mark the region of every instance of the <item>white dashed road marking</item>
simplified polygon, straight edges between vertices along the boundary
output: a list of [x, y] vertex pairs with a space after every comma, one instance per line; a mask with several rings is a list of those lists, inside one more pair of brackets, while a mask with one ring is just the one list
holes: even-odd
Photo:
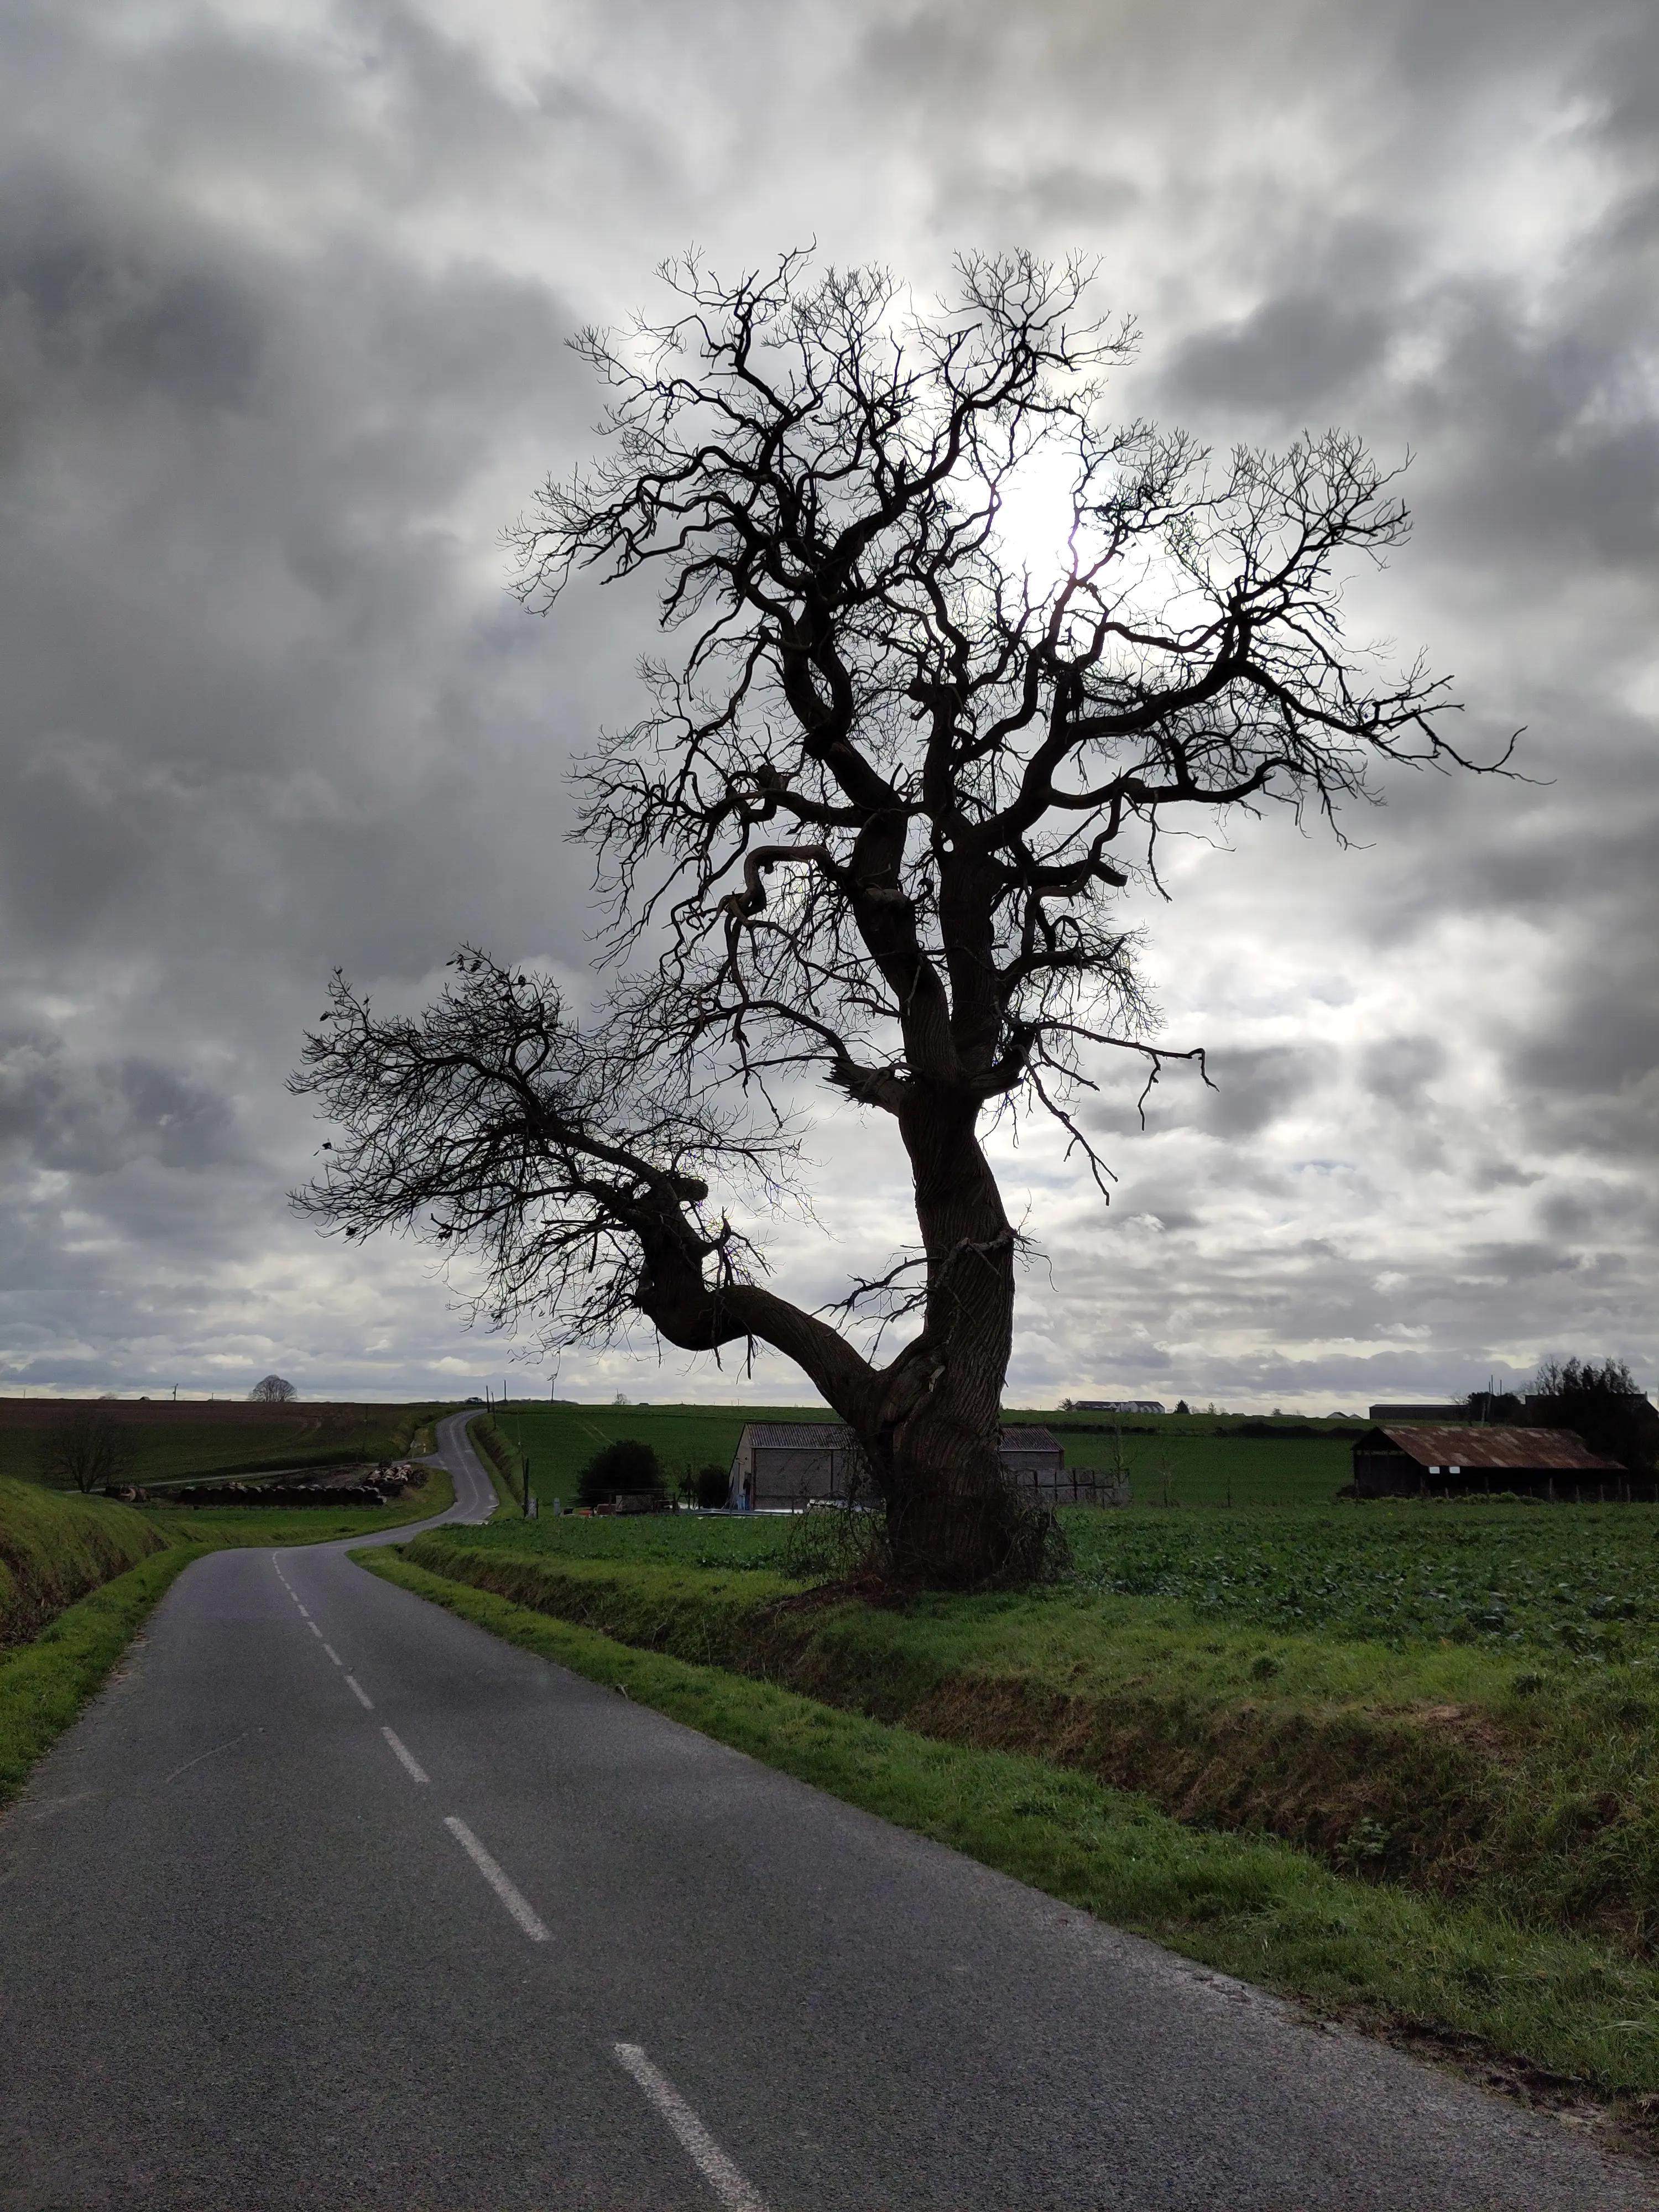
[[381, 1732], [386, 1741], [398, 1759], [416, 1783], [424, 1784], [429, 1783], [429, 1778], [405, 1746], [391, 1728], [383, 1726]]
[[668, 2078], [649, 2060], [641, 2046], [620, 2042], [613, 2046], [614, 2056], [633, 2078], [682, 2144], [712, 2191], [731, 2212], [767, 2212], [766, 2203], [713, 2137]]
[[460, 1820], [450, 1815], [443, 1821], [528, 1938], [534, 1942], [550, 1941], [550, 1931], [498, 1863]]
[[372, 1711], [374, 1707], [372, 1700], [353, 1675], [347, 1674], [345, 1679], [348, 1685], [364, 1708]]
[[324, 1647], [325, 1651], [332, 1662], [337, 1666], [342, 1665], [341, 1662], [331, 1645], [325, 1641]]

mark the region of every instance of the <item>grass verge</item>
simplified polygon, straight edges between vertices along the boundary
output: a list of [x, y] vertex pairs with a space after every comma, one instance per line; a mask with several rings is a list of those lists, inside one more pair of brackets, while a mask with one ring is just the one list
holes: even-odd
[[1642, 2100], [1659, 2090], [1659, 1972], [1589, 1939], [1519, 1927], [1506, 1917], [1347, 1879], [1273, 1838], [1195, 1830], [1159, 1812], [1145, 1799], [1030, 1757], [945, 1742], [820, 1703], [775, 1684], [643, 1650], [421, 1568], [390, 1548], [357, 1556], [366, 1568], [517, 1644], [879, 1816], [953, 1847], [1030, 1886], [1206, 1964], [1296, 1999], [1311, 2011], [1469, 2062], [1488, 2080], [1551, 2104], [1601, 2100], [1626, 2124], [1642, 2125]]
[[75, 1719], [179, 1573], [203, 1553], [199, 1547], [181, 1546], [157, 1553], [67, 1607], [32, 1642], [0, 1656], [0, 1804], [15, 1792], [37, 1759]]
[[[1076, 1540], [1113, 1550], [1054, 1590], [986, 1596], [919, 1598], [899, 1607], [811, 1599], [790, 1578], [783, 1526], [665, 1516], [636, 1522], [564, 1520], [429, 1534], [412, 1547], [414, 1563], [634, 1644], [780, 1682], [823, 1701], [973, 1747], [1029, 1754], [1144, 1796], [1188, 1824], [1270, 1834], [1322, 1856], [1338, 1872], [1399, 1883], [1545, 1928], [1595, 1936], [1651, 1965], [1659, 1953], [1659, 1688], [1650, 1632], [1626, 1612], [1647, 1608], [1654, 1535], [1642, 1509], [1587, 1509], [1571, 1518], [1472, 1508], [1456, 1514], [1402, 1515], [1397, 1533], [1364, 1515], [1237, 1517], [1231, 1596], [1214, 1555], [1221, 1537], [1188, 1516], [1095, 1515]], [[1456, 1644], [1433, 1632], [1462, 1577], [1486, 1586], [1480, 1610], [1522, 1626]], [[1392, 1554], [1391, 1617], [1418, 1616], [1394, 1641], [1353, 1635], [1349, 1618], [1370, 1626], [1375, 1607], [1363, 1591]], [[1320, 1622], [1316, 1601], [1328, 1586], [1347, 1612]], [[1198, 1553], [1174, 1574], [1176, 1540]], [[1547, 1540], [1558, 1547], [1545, 1570], [1533, 1554]], [[1298, 1615], [1316, 1617], [1301, 1634], [1279, 1625]]]
[[64, 1607], [161, 1548], [165, 1540], [137, 1510], [106, 1500], [48, 1492], [33, 1484], [0, 1477], [0, 1649], [34, 1638]]
[[468, 1424], [468, 1435], [496, 1493], [498, 1515], [516, 1519], [522, 1519], [524, 1462], [519, 1449], [490, 1414], [482, 1414]]

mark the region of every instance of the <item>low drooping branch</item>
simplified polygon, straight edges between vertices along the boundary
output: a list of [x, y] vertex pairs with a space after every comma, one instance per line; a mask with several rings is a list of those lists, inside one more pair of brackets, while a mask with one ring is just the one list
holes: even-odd
[[513, 975], [470, 947], [452, 963], [457, 976], [419, 1019], [380, 1018], [337, 971], [290, 1089], [315, 1098], [338, 1134], [326, 1142], [321, 1175], [294, 1200], [300, 1211], [350, 1240], [389, 1228], [483, 1255], [487, 1281], [477, 1304], [497, 1324], [550, 1311], [554, 1341], [607, 1336], [642, 1312], [670, 1343], [696, 1352], [759, 1337], [801, 1364], [835, 1401], [874, 1401], [883, 1379], [837, 1333], [756, 1281], [757, 1255], [725, 1216], [710, 1216], [710, 1177], [775, 1187], [787, 1176], [794, 1148], [780, 1133], [748, 1132], [707, 1105], [671, 1097], [616, 1041], [586, 1033], [566, 1016], [558, 992], [534, 973]]

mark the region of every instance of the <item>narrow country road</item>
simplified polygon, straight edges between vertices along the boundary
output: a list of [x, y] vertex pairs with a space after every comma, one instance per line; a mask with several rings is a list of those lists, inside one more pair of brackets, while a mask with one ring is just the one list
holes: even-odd
[[[179, 1577], [131, 1656], [0, 1824], [0, 2205], [15, 2212], [384, 2207], [447, 2212], [744, 2208], [744, 2212], [1036, 2212], [1038, 2207], [1233, 2212], [1527, 2212], [1659, 2206], [1649, 2169], [1604, 2158], [1565, 2130], [1354, 2038], [1308, 2028], [1277, 2005], [800, 1785], [366, 1575], [336, 1547], [212, 1554]], [[462, 1518], [482, 1518], [494, 1500], [456, 1417], [440, 1433]]]

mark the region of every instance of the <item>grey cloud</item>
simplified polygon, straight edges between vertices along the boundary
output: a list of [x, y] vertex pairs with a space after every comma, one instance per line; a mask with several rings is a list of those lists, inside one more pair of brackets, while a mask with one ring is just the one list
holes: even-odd
[[66, 204], [31, 207], [30, 202], [57, 197], [32, 191], [15, 186], [0, 238], [0, 315], [8, 319], [11, 342], [31, 344], [51, 374], [103, 377], [167, 396], [185, 408], [246, 405], [261, 360], [260, 319], [254, 301], [225, 271], [169, 269], [158, 264], [137, 241], [104, 235]]
[[[584, 972], [590, 954], [584, 857], [564, 845], [569, 753], [639, 712], [631, 664], [652, 637], [649, 597], [585, 592], [540, 625], [506, 599], [497, 534], [541, 477], [591, 449], [597, 398], [562, 346], [574, 325], [648, 295], [655, 259], [697, 236], [720, 267], [753, 266], [810, 231], [931, 287], [957, 244], [1101, 249], [1107, 303], [1142, 314], [1146, 360], [1110, 396], [1228, 441], [1349, 422], [1389, 455], [1413, 447], [1418, 538], [1355, 613], [1459, 672], [1477, 750], [1525, 720], [1540, 791], [1397, 778], [1346, 863], [1262, 827], [1194, 887], [1204, 942], [1154, 915], [1151, 974], [1171, 998], [1170, 1040], [1213, 1043], [1218, 1097], [1171, 1072], [1140, 1135], [1127, 1070], [1091, 1112], [1125, 1182], [1111, 1212], [1066, 1228], [1073, 1169], [1046, 1162], [1031, 1225], [1056, 1261], [1026, 1284], [1019, 1321], [1034, 1374], [1170, 1381], [1188, 1395], [1332, 1401], [1449, 1388], [1522, 1370], [1546, 1343], [1614, 1351], [1655, 1366], [1652, 750], [1633, 615], [1656, 577], [1654, 36], [1642, 9], [1431, 0], [1237, 12], [1216, 3], [730, 7], [695, 12], [562, 1], [529, 32], [444, 30], [396, 3], [268, 31], [187, 6], [113, 40], [96, 10], [18, 9], [6, 29], [8, 184], [0, 210], [0, 763], [7, 1169], [0, 1222], [0, 1357], [40, 1383], [240, 1386], [274, 1364], [313, 1385], [399, 1389], [501, 1353], [463, 1334], [414, 1254], [319, 1248], [283, 1211], [316, 1135], [279, 1085], [334, 960], [384, 994], [412, 994], [463, 934]], [[1494, 217], [1486, 167], [1531, 145], [1543, 239], [1523, 188]], [[1492, 1127], [1467, 1127], [1466, 1076], [1495, 1066]], [[836, 1288], [823, 1255], [780, 1239], [794, 1281]], [[885, 1201], [865, 1170], [858, 1220], [878, 1240]], [[635, 1388], [622, 1354], [566, 1376]], [[1575, 200], [1565, 149], [1594, 168], [1601, 198]]]
[[100, 1177], [145, 1157], [170, 1168], [199, 1172], [242, 1157], [232, 1106], [219, 1092], [154, 1061], [132, 1054], [112, 1062], [76, 1065], [53, 1037], [27, 1036], [0, 1042], [0, 1143], [16, 1146], [40, 1168]]
[[1364, 301], [1347, 305], [1324, 290], [1291, 292], [1264, 302], [1231, 329], [1194, 336], [1178, 351], [1167, 373], [1174, 399], [1271, 410], [1281, 419], [1310, 416], [1349, 394], [1355, 379], [1378, 368], [1390, 333], [1386, 310]]
[[1224, 1049], [1209, 1056], [1209, 1073], [1217, 1088], [1214, 1095], [1206, 1093], [1201, 1109], [1203, 1126], [1216, 1137], [1234, 1139], [1254, 1135], [1293, 1109], [1316, 1088], [1330, 1069], [1331, 1054], [1315, 1045]]
[[1381, 1039], [1366, 1048], [1361, 1057], [1361, 1077], [1370, 1092], [1405, 1113], [1419, 1112], [1423, 1108], [1423, 1091], [1445, 1068], [1448, 1055], [1445, 1046], [1436, 1036], [1404, 1035]]
[[[1146, 1126], [1159, 1131], [1194, 1129], [1230, 1143], [1254, 1137], [1296, 1109], [1333, 1077], [1336, 1056], [1316, 1041], [1293, 1045], [1224, 1045], [1206, 1052], [1206, 1085], [1194, 1067], [1170, 1063], [1145, 1103]], [[1104, 1071], [1100, 1099], [1082, 1109], [1084, 1127], [1133, 1142], [1141, 1128], [1139, 1102], [1146, 1085], [1146, 1071], [1121, 1067]], [[1162, 1215], [1164, 1208], [1148, 1200], [1148, 1209]]]

